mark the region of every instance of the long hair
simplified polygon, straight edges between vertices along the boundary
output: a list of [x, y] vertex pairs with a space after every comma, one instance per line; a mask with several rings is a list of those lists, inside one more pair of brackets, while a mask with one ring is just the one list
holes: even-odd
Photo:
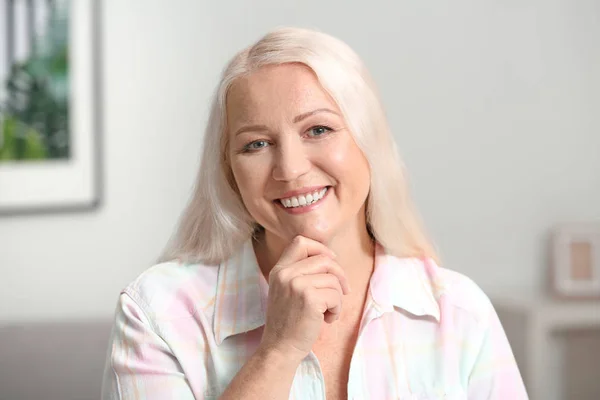
[[438, 261], [433, 246], [427, 239], [416, 211], [411, 202], [404, 167], [400, 159], [373, 81], [359, 56], [345, 43], [329, 35], [317, 31], [297, 28], [281, 28], [270, 32], [253, 45], [239, 52], [225, 68], [213, 98], [204, 138], [201, 162], [193, 194], [163, 255], [160, 260], [178, 259], [184, 262], [201, 262], [207, 264], [217, 264], [231, 257], [252, 235], [256, 225], [241, 200], [227, 157], [228, 137], [226, 123], [226, 98], [228, 91], [235, 80], [267, 65], [290, 63], [302, 63], [314, 72], [323, 88], [338, 105], [354, 139], [368, 161], [371, 172], [370, 190], [367, 198], [366, 217], [369, 232], [389, 253], [401, 257], [428, 257]]

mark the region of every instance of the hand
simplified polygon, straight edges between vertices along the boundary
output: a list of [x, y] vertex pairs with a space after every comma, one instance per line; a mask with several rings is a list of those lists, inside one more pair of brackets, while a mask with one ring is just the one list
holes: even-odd
[[350, 292], [345, 272], [334, 260], [335, 254], [323, 244], [302, 236], [297, 236], [284, 251], [279, 260], [269, 274], [269, 291], [266, 322], [261, 343], [261, 348], [277, 350], [300, 362], [310, 351], [320, 332], [323, 322], [332, 323], [338, 319], [342, 308], [342, 297]]

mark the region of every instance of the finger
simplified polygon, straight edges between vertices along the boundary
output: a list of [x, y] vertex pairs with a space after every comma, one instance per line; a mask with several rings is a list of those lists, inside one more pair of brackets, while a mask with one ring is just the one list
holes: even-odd
[[336, 320], [338, 319], [342, 309], [342, 304], [341, 297], [338, 291], [333, 289], [325, 288], [323, 289], [316, 289], [315, 293], [317, 305], [319, 312], [323, 314], [330, 313]]
[[333, 275], [338, 279], [343, 290], [343, 294], [347, 294], [350, 293], [349, 283], [345, 272], [339, 264], [327, 256], [320, 254], [321, 255], [312, 256], [292, 265], [285, 267], [286, 271], [284, 273], [288, 274], [290, 280], [291, 280], [298, 276], [320, 274], [325, 273]]
[[338, 278], [332, 274], [324, 273], [321, 274], [305, 275], [301, 275], [295, 278], [290, 282], [291, 286], [296, 293], [301, 293], [307, 288], [322, 289], [326, 288], [336, 290], [340, 296], [344, 294], [340, 283]]
[[321, 243], [303, 236], [297, 235], [286, 248], [282, 254], [278, 262], [279, 265], [287, 265], [292, 264], [308, 257], [323, 254], [327, 255], [331, 258], [335, 258], [335, 254], [328, 247]]

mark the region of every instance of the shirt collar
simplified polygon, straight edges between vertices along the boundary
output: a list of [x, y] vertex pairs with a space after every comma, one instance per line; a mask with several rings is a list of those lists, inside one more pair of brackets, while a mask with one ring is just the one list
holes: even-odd
[[431, 316], [440, 322], [440, 311], [438, 300], [445, 289], [438, 272], [439, 268], [432, 259], [407, 258], [400, 258], [387, 253], [379, 243], [376, 248], [376, 258], [375, 267], [370, 282], [370, 288], [372, 299], [385, 311], [392, 311], [395, 306], [417, 316]]
[[237, 334], [250, 331], [264, 325], [265, 321], [268, 290], [268, 284], [257, 263], [251, 240], [247, 240], [241, 250], [230, 259], [220, 264], [218, 273], [215, 306], [215, 312], [213, 322], [213, 331], [217, 344], [220, 345], [227, 337]]
[[[213, 324], [213, 332], [218, 346], [229, 336], [253, 330], [265, 324], [268, 289], [268, 284], [257, 263], [251, 240], [247, 240], [239, 252], [219, 266]], [[396, 306], [416, 316], [430, 316], [440, 321], [440, 309], [437, 301], [443, 290], [437, 271], [438, 267], [431, 259], [423, 260], [416, 258], [401, 258], [388, 254], [381, 245], [377, 245], [374, 271], [370, 281], [370, 291], [374, 302], [385, 312], [393, 311]]]

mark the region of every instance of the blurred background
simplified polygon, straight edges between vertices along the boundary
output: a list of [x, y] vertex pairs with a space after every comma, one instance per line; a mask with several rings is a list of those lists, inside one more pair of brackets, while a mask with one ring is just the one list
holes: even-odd
[[[533, 399], [600, 399], [600, 302], [558, 302], [545, 297], [549, 271], [549, 231], [558, 223], [600, 220], [600, 2], [593, 0], [459, 1], [289, 1], [103, 0], [97, 9], [93, 0], [71, 0], [71, 19], [92, 17], [99, 23], [100, 47], [95, 50], [100, 81], [98, 98], [102, 194], [100, 206], [90, 211], [0, 215], [0, 399], [97, 399], [112, 316], [120, 290], [155, 261], [170, 236], [188, 198], [197, 169], [210, 98], [224, 64], [236, 52], [275, 27], [285, 25], [317, 28], [347, 41], [365, 61], [379, 87], [396, 140], [409, 173], [414, 198], [446, 267], [464, 273], [478, 283], [497, 305]], [[26, 0], [0, 0], [0, 31], [5, 32], [8, 4]], [[0, 43], [0, 64], [5, 65], [6, 45]], [[6, 68], [0, 71], [3, 81], [9, 77]]]

